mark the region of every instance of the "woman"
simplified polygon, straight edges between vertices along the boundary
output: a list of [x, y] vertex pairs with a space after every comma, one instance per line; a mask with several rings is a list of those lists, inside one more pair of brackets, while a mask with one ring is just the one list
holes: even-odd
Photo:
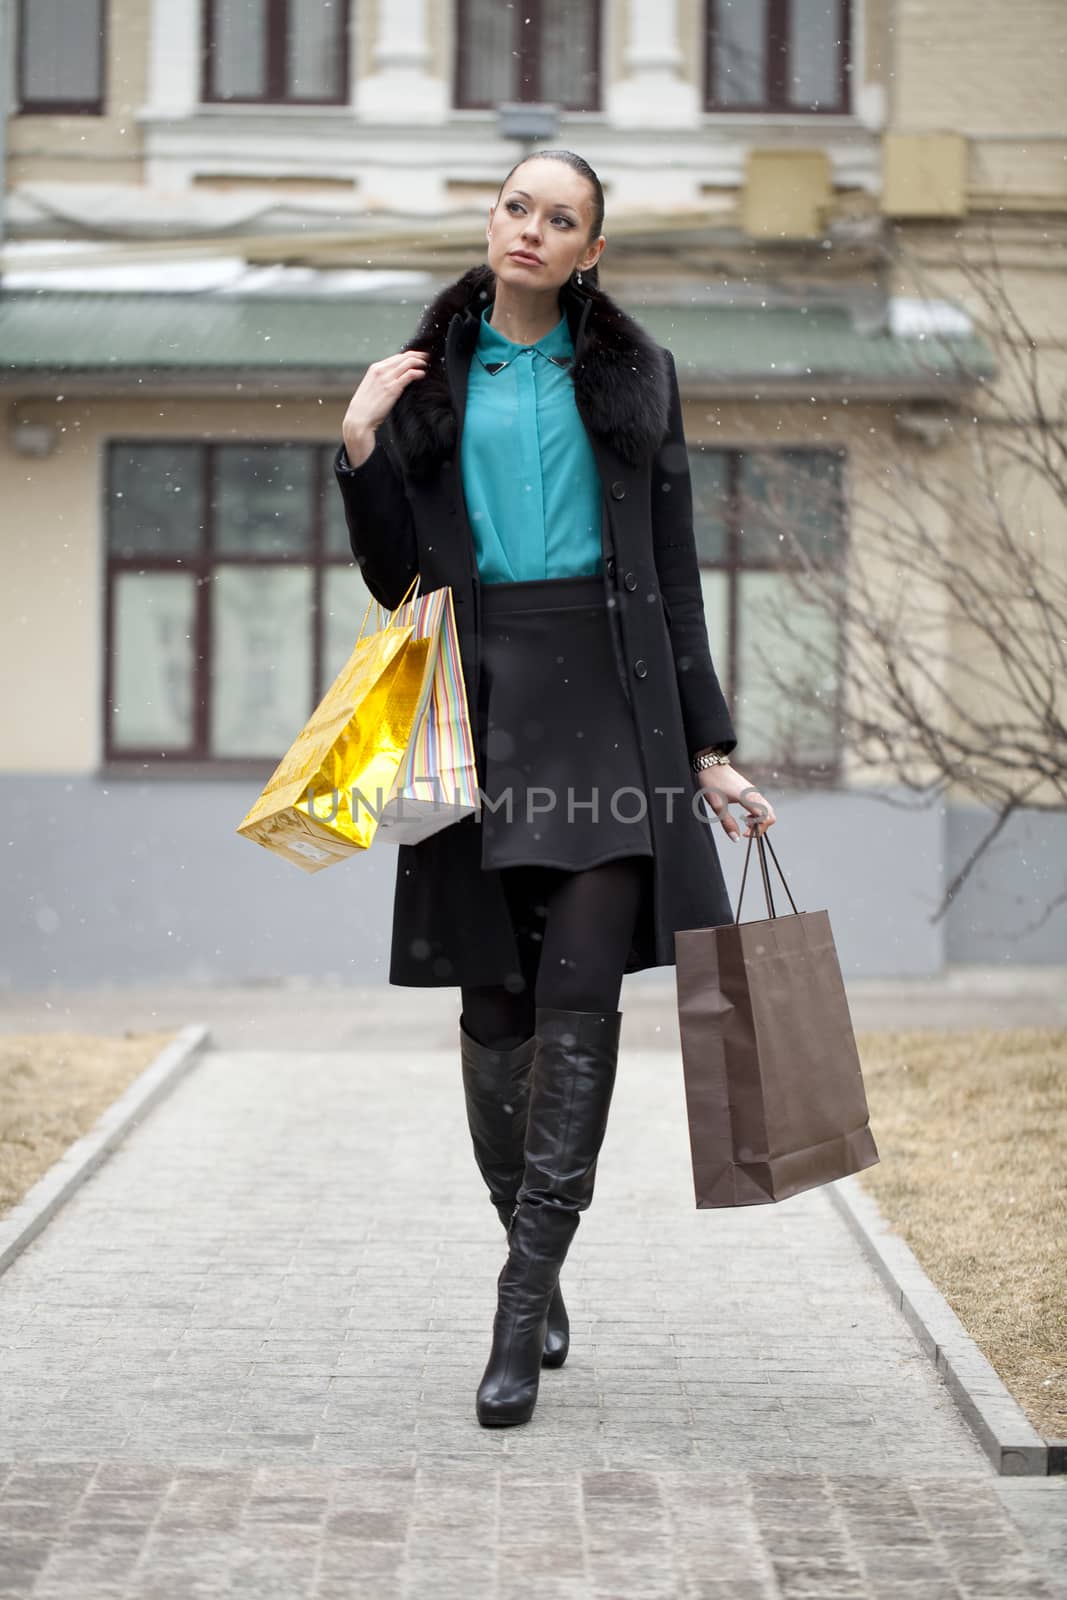
[[398, 852], [389, 982], [413, 986], [452, 984], [461, 987], [460, 1052], [468, 1119], [477, 1163], [509, 1236], [488, 1360], [475, 1408], [483, 1426], [525, 1423], [534, 1411], [541, 1367], [563, 1364], [570, 1335], [558, 1277], [582, 1210], [589, 1207], [616, 1074], [623, 973], [674, 962], [674, 931], [732, 920], [705, 801], [733, 841], [742, 836], [728, 803], [748, 808], [748, 835], [773, 825], [774, 810], [727, 760], [737, 741], [709, 650], [693, 532], [690, 483], [674, 359], [596, 285], [605, 201], [596, 173], [572, 151], [538, 151], [511, 170], [489, 212], [487, 260], [436, 295], [402, 352], [371, 364], [347, 408], [335, 465], [354, 553], [372, 596], [392, 609], [419, 572], [422, 591], [451, 586], [483, 800], [482, 811]]

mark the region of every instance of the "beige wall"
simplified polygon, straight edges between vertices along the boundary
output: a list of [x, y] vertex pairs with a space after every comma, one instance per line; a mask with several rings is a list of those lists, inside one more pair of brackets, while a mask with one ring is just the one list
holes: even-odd
[[1064, 134], [1064, 60], [1067, 49], [1067, 9], [1060, 0], [1017, 0], [1011, 4], [970, 0], [894, 0], [894, 117], [898, 126], [913, 130], [949, 128], [964, 132], [1004, 131], [1013, 134], [1037, 132]]
[[57, 452], [43, 460], [13, 454], [7, 426], [0, 441], [0, 482], [4, 487], [4, 581], [0, 588], [0, 680], [16, 689], [6, 694], [0, 722], [0, 772], [90, 773], [98, 769], [101, 747], [104, 564], [102, 509], [105, 445], [112, 437], [267, 438], [312, 438], [325, 441], [339, 435], [344, 403], [286, 402], [280, 409], [274, 402], [133, 398], [126, 400], [25, 401], [17, 404], [17, 416], [62, 428]]
[[955, 131], [969, 137], [968, 183], [973, 205], [994, 206], [1003, 203], [1039, 204], [1043, 200], [1067, 209], [1067, 99], [1063, 68], [1067, 53], [1067, 7], [1059, 0], [1020, 0], [1016, 4], [976, 3], [972, 0], [894, 0], [892, 126], [904, 132]]
[[7, 182], [79, 180], [112, 183], [143, 183], [143, 143], [137, 114], [146, 102], [150, 0], [110, 0], [108, 11], [108, 42], [105, 81], [105, 113], [101, 116], [13, 116], [8, 121], [9, 162]]

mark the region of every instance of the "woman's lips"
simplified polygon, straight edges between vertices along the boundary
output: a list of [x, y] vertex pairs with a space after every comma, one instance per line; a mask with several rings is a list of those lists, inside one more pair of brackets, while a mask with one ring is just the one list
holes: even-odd
[[543, 264], [539, 258], [533, 257], [522, 252], [509, 252], [511, 258], [528, 265], [538, 265]]

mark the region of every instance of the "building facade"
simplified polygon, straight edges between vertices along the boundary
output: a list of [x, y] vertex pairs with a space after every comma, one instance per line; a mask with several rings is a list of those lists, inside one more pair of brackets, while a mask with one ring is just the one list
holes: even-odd
[[[1057, 391], [1067, 224], [1067, 142], [1058, 74], [1067, 16], [1052, 0], [983, 8], [905, 0], [619, 0], [511, 5], [485, 0], [8, 0], [4, 41], [4, 241], [0, 306], [4, 711], [0, 761], [7, 917], [0, 983], [24, 986], [128, 979], [385, 981], [395, 854], [388, 845], [314, 877], [249, 846], [234, 828], [347, 655], [367, 606], [329, 466], [346, 404], [368, 362], [397, 350], [436, 287], [483, 257], [486, 212], [511, 164], [536, 147], [577, 148], [601, 174], [607, 202], [601, 282], [675, 352], [683, 388], [709, 641], [739, 728], [735, 763], [775, 800], [775, 847], [801, 909], [829, 907], [846, 975], [934, 975], [953, 965], [1063, 962], [1064, 911], [1054, 907], [1067, 836], [1050, 761], [940, 916], [941, 895], [996, 820], [997, 790], [967, 779], [992, 685], [1004, 684], [996, 729], [1032, 723], [1033, 707], [1012, 707], [1012, 673], [960, 630], [925, 568], [909, 579], [897, 541], [914, 525], [968, 564], [975, 422], [1009, 414], [1022, 439], [1032, 418], [979, 290], [992, 262], [1034, 335], [1043, 383]], [[863, 596], [873, 571], [883, 607], [933, 615], [929, 654], [958, 763], [893, 758], [924, 743], [905, 728]], [[1010, 526], [1039, 536], [1046, 568], [1063, 580], [1064, 514], [1038, 476], [1011, 491], [1029, 509]], [[804, 567], [845, 583], [841, 609], [803, 602]], [[734, 903], [742, 865], [719, 832]], [[766, 915], [749, 883], [742, 915]]]

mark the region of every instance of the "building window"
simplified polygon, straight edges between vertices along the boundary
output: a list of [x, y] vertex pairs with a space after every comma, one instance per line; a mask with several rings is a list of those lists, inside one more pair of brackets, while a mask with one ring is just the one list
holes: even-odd
[[814, 113], [847, 113], [850, 108], [849, 83], [849, 0], [706, 0], [705, 110], [720, 112], [758, 111], [785, 114]]
[[353, 557], [331, 466], [336, 444], [260, 442], [213, 444], [135, 440], [111, 442], [108, 453], [106, 499], [107, 575], [106, 611], [105, 754], [112, 761], [162, 764], [178, 761], [279, 760], [351, 653], [369, 599]]
[[[840, 764], [837, 706], [843, 679], [842, 637], [838, 621], [823, 604], [799, 596], [789, 569], [808, 561], [840, 571], [845, 549], [844, 452], [827, 448], [735, 451], [690, 446], [695, 531], [711, 650], [730, 705], [738, 739], [738, 757], [745, 770], [766, 768], [807, 781], [836, 781]], [[775, 620], [785, 617], [786, 632]]]
[[202, 97], [205, 102], [312, 105], [345, 104], [348, 98], [348, 0], [204, 0]]
[[105, 17], [104, 0], [20, 0], [18, 16], [17, 92], [19, 111], [26, 114], [102, 114], [104, 106]]
[[501, 4], [499, 0], [457, 0], [455, 19], [455, 105], [461, 109], [491, 109], [503, 101], [526, 101], [552, 103], [567, 111], [595, 111], [600, 109], [600, 5], [594, 0], [527, 0], [523, 5]]

